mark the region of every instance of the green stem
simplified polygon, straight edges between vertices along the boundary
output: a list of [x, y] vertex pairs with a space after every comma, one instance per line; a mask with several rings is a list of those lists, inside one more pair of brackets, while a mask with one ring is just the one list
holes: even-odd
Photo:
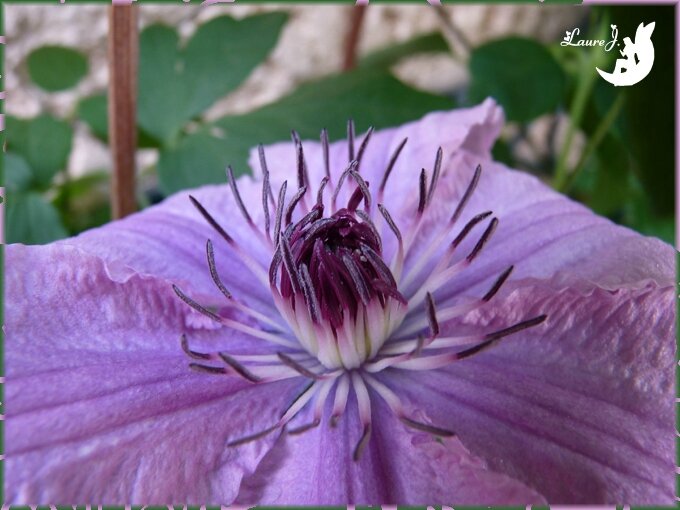
[[594, 152], [602, 141], [617, 118], [622, 106], [624, 102], [624, 93], [619, 93], [607, 112], [598, 125], [593, 135], [588, 142], [574, 170], [569, 175], [563, 191], [567, 191], [573, 184], [577, 177], [584, 167], [588, 159]]
[[567, 162], [574, 136], [577, 128], [580, 124], [597, 75], [590, 64], [591, 58], [585, 58], [585, 62], [581, 65], [581, 69], [574, 98], [570, 107], [567, 132], [558, 159], [553, 182], [553, 187], [558, 190], [563, 190], [567, 182], [569, 173], [567, 165]]

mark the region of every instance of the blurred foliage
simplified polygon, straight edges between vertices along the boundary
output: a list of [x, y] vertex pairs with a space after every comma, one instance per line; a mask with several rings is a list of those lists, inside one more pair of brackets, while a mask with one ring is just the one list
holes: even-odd
[[[206, 120], [204, 115], [216, 102], [237, 89], [274, 49], [288, 16], [282, 13], [260, 14], [237, 20], [225, 15], [206, 22], [184, 43], [174, 28], [152, 24], [140, 33], [138, 119], [138, 146], [158, 150], [158, 163], [140, 171], [140, 205], [148, 205], [178, 190], [225, 181], [224, 166], [232, 164], [237, 174], [248, 172], [247, 159], [253, 146], [289, 139], [292, 128], [304, 138], [318, 138], [320, 127], [328, 128], [331, 139], [344, 138], [347, 118], [353, 118], [360, 133], [369, 127], [383, 128], [419, 118], [429, 111], [454, 107], [454, 97], [463, 99], [462, 107], [492, 96], [504, 107], [509, 125], [493, 149], [493, 157], [511, 166], [527, 170], [612, 220], [672, 242], [674, 237], [674, 47], [675, 19], [672, 6], [616, 7], [590, 7], [588, 18], [579, 25], [582, 39], [609, 39], [610, 23], [618, 24], [621, 44], [624, 36], [633, 37], [639, 22], [657, 21], [653, 36], [657, 62], [648, 77], [633, 87], [615, 88], [596, 75], [595, 68], [611, 69], [619, 48], [606, 53], [602, 47], [566, 47], [518, 37], [501, 38], [471, 49], [469, 59], [470, 83], [461, 90], [452, 90], [445, 96], [418, 91], [396, 79], [390, 68], [411, 55], [450, 52], [441, 33], [426, 34], [362, 57], [354, 70], [304, 83], [285, 97], [247, 113]], [[7, 242], [44, 243], [111, 221], [108, 201], [110, 172], [105, 168], [73, 180], [65, 170], [72, 145], [74, 123], [84, 122], [98, 139], [108, 140], [107, 94], [101, 93], [82, 99], [68, 120], [45, 115], [30, 119], [7, 118], [7, 143], [4, 168], [7, 191]], [[42, 90], [57, 91], [74, 87], [88, 73], [87, 58], [71, 48], [45, 47], [33, 51], [25, 61], [31, 78]], [[545, 149], [537, 150], [530, 134], [537, 120], [549, 125]], [[586, 144], [574, 164], [574, 141], [581, 132]], [[534, 156], [526, 158], [527, 146]]]
[[469, 63], [471, 76], [469, 95], [471, 102], [478, 103], [491, 95], [504, 107], [507, 121], [528, 122], [541, 115], [555, 110], [563, 101], [565, 86], [565, 76], [562, 69], [548, 50], [542, 45], [530, 39], [513, 37], [490, 42], [473, 50]]
[[30, 76], [34, 83], [45, 90], [52, 92], [65, 90], [75, 86], [87, 74], [88, 66], [87, 58], [81, 53], [71, 48], [59, 46], [43, 46], [30, 53], [27, 59], [27, 65]]

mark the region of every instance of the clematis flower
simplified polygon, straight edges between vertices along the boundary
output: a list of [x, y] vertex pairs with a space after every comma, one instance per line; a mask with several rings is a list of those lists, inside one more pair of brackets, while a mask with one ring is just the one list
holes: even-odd
[[473, 109], [434, 113], [401, 127], [355, 136], [350, 123], [347, 140], [330, 144], [324, 131], [319, 142], [294, 140], [253, 151], [252, 176], [235, 180], [230, 169], [225, 184], [179, 193], [157, 206], [72, 239], [40, 247], [7, 247], [5, 490], [7, 503], [379, 504], [671, 503], [674, 499], [674, 251], [670, 246], [615, 225], [547, 188], [538, 179], [491, 161], [490, 151], [503, 123], [502, 111], [490, 99]]

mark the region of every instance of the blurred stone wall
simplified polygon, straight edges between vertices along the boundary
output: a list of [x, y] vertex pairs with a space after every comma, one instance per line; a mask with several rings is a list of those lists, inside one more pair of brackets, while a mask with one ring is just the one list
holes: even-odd
[[[70, 116], [80, 98], [106, 89], [107, 83], [106, 51], [108, 22], [106, 5], [78, 5], [66, 3], [60, 4], [8, 4], [4, 5], [6, 38], [5, 63], [6, 113], [18, 116], [34, 116], [44, 111], [61, 116]], [[353, 5], [296, 5], [240, 5], [236, 3], [209, 6], [140, 4], [139, 9], [140, 27], [159, 22], [177, 27], [182, 37], [189, 37], [199, 24], [222, 13], [241, 17], [257, 12], [280, 10], [288, 11], [291, 17], [276, 48], [268, 60], [258, 67], [240, 88], [214, 106], [207, 114], [210, 118], [229, 112], [242, 112], [272, 101], [284, 95], [305, 80], [337, 71], [341, 68], [343, 48]], [[546, 6], [539, 4], [509, 5], [452, 5], [443, 8], [446, 21], [424, 2], [411, 5], [368, 5], [358, 48], [359, 54], [441, 28], [446, 35], [452, 34], [448, 22], [453, 24], [473, 46], [490, 39], [511, 34], [532, 36], [544, 41], [559, 41], [565, 29], [573, 27], [587, 12], [583, 6]], [[89, 56], [90, 72], [75, 90], [47, 94], [31, 84], [24, 59], [32, 50], [46, 44], [56, 44], [76, 47]], [[468, 79], [464, 65], [449, 56], [416, 57], [399, 65], [395, 72], [400, 78], [418, 87], [435, 92], [449, 90]], [[86, 127], [77, 125], [73, 151], [68, 170], [76, 175], [92, 170], [111, 167], [107, 147], [90, 135]], [[141, 165], [152, 163], [155, 154], [141, 153]], [[450, 37], [454, 50], [460, 51], [455, 39]]]

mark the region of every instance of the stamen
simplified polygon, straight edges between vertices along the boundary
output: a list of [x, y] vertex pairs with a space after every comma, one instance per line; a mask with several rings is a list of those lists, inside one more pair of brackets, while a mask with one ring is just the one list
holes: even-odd
[[375, 128], [370, 127], [367, 132], [363, 139], [358, 151], [356, 159], [357, 161], [357, 172], [358, 172], [362, 161], [363, 155], [373, 132]]
[[300, 267], [300, 272], [303, 294], [308, 307], [308, 310], [311, 318], [314, 323], [319, 323], [321, 319], [320, 308], [314, 289], [307, 265], [303, 264]]
[[354, 260], [346, 255], [343, 255], [342, 259], [346, 268], [347, 268], [361, 300], [365, 307], [367, 306], [370, 299], [369, 291], [362, 275]]
[[223, 295], [229, 300], [231, 300], [232, 296], [221, 280], [218, 273], [215, 262], [213, 246], [211, 240], [209, 239], [206, 244], [206, 249], [209, 268], [210, 274], [213, 281]]
[[457, 206], [450, 220], [450, 224], [454, 224], [457, 220], [463, 211], [467, 203], [472, 195], [478, 184], [481, 174], [482, 169], [481, 165], [478, 165], [474, 173], [470, 183], [463, 196]]
[[[370, 210], [371, 201], [371, 197], [368, 184], [361, 176], [358, 172], [358, 160], [356, 169], [350, 170], [350, 174], [354, 177], [361, 192], [363, 196], [366, 210]], [[349, 206], [347, 207], [351, 210]]]
[[223, 325], [227, 326], [250, 335], [256, 338], [262, 339], [278, 345], [295, 348], [297, 345], [277, 335], [263, 331], [259, 329], [251, 327], [228, 318], [222, 317], [212, 312], [189, 297], [180, 290], [177, 286], [173, 284], [172, 288], [181, 300], [200, 313]]
[[251, 435], [232, 441], [227, 443], [227, 447], [237, 447], [250, 442], [255, 441], [264, 437], [271, 433], [279, 428], [279, 424], [273, 426]]
[[427, 203], [429, 204], [433, 197], [434, 193], [440, 174], [443, 156], [443, 152], [441, 147], [439, 147], [436, 156], [433, 171], [430, 188], [427, 197]]
[[447, 365], [453, 362], [462, 360], [480, 352], [490, 347], [499, 341], [500, 339], [512, 334], [538, 325], [545, 321], [547, 315], [542, 315], [516, 324], [507, 328], [486, 335], [484, 341], [477, 345], [456, 353], [449, 353], [424, 357], [409, 360], [393, 365], [397, 368], [412, 370], [427, 370], [439, 368]]
[[389, 177], [400, 154], [408, 140], [408, 138], [404, 138], [392, 155], [384, 172], [382, 180], [380, 184], [379, 189], [380, 196], [382, 196], [386, 183]]
[[362, 435], [355, 448], [353, 454], [353, 461], [359, 461], [364, 449], [370, 440], [371, 432], [371, 424], [369, 423], [364, 426]]
[[293, 212], [297, 205], [305, 194], [307, 189], [306, 186], [301, 186], [291, 200], [287, 208], [285, 216], [285, 224], [287, 225], [291, 224]]
[[374, 378], [366, 374], [364, 376], [365, 382], [373, 388], [383, 399], [387, 404], [391, 411], [406, 425], [412, 428], [438, 436], [445, 437], [450, 437], [455, 435], [455, 433], [446, 429], [423, 423], [406, 416], [401, 402], [397, 395], [385, 385]]
[[321, 141], [323, 156], [324, 166], [326, 178], [327, 176], [330, 181], [331, 177], [329, 156], [329, 143], [328, 132], [325, 127], [321, 132]]
[[542, 323], [548, 318], [545, 314], [516, 324], [507, 328], [486, 335], [484, 342], [476, 346], [457, 353], [458, 359], [463, 359], [479, 352], [489, 347], [502, 338], [520, 331], [533, 327]]
[[190, 363], [189, 366], [190, 369], [199, 372], [211, 374], [216, 374], [223, 375], [227, 373], [226, 369], [223, 367], [216, 367], [204, 365], [196, 363]]
[[254, 224], [251, 217], [248, 212], [243, 202], [238, 189], [235, 177], [234, 176], [233, 169], [229, 164], [227, 167], [227, 173], [228, 181], [237, 204], [247, 223], [252, 227], [257, 228]]
[[223, 318], [215, 313], [209, 310], [195, 301], [185, 294], [174, 284], [172, 284], [172, 287], [177, 296], [188, 305], [195, 310], [213, 320], [222, 324]]
[[310, 423], [300, 426], [296, 428], [290, 429], [287, 431], [289, 435], [299, 435], [320, 425], [321, 421], [320, 419], [316, 419]]
[[235, 244], [233, 239], [206, 210], [201, 203], [196, 200], [193, 196], [189, 195], [189, 198], [194, 206], [204, 218], [211, 226], [215, 230], [223, 237], [227, 243], [233, 246]]
[[361, 376], [358, 372], [352, 372], [352, 382], [357, 400], [359, 414], [359, 418], [363, 426], [363, 432], [361, 437], [354, 450], [353, 459], [358, 461], [364, 448], [370, 439], [371, 429], [371, 412], [370, 397], [365, 384]]
[[284, 265], [287, 272], [289, 281], [293, 289], [293, 294], [300, 292], [301, 288], [299, 275], [295, 266], [293, 257], [289, 243], [285, 235], [281, 235], [280, 238], [279, 244], [282, 255]]
[[277, 352], [277, 355], [280, 360], [284, 364], [297, 372], [301, 375], [310, 379], [317, 380], [323, 379], [323, 377], [309, 370], [293, 359], [289, 356], [282, 352]]
[[492, 211], [487, 211], [477, 215], [470, 220], [464, 227], [450, 245], [454, 248], [458, 247], [460, 244], [467, 236], [474, 227], [479, 223], [492, 214]]
[[[437, 247], [441, 245], [448, 232], [443, 230], [437, 238], [430, 242], [428, 246], [409, 270], [407, 274], [401, 283], [401, 287], [405, 289], [411, 284], [413, 280], [422, 270], [433, 254]], [[433, 275], [443, 270], [447, 265], [455, 249], [467, 236], [476, 225], [491, 214], [491, 211], [487, 211], [472, 218], [464, 227], [451, 244], [448, 252], [444, 254], [430, 274]]]
[[456, 433], [452, 431], [420, 422], [408, 417], [404, 416], [399, 418], [404, 424], [414, 429], [432, 434], [432, 435], [444, 437], [451, 437], [456, 435]]
[[365, 211], [357, 209], [355, 213], [370, 229], [378, 243], [378, 249], [382, 252], [382, 241], [381, 236], [378, 231], [375, 225], [368, 214]]
[[347, 168], [343, 171], [339, 178], [338, 183], [332, 195], [331, 210], [333, 212], [337, 211], [336, 207], [337, 199], [340, 192], [343, 184], [350, 172], [356, 168], [357, 164], [357, 160], [352, 160], [349, 164]]
[[182, 334], [180, 338], [181, 346], [182, 349], [191, 359], [206, 360], [214, 359], [210, 354], [204, 353], [199, 352], [191, 350], [188, 345], [188, 340], [186, 334]]
[[219, 351], [218, 356], [239, 375], [245, 379], [253, 383], [257, 383], [261, 382], [261, 378], [256, 376], [233, 358], [227, 354]]
[[355, 160], [354, 154], [354, 146], [355, 128], [354, 123], [351, 118], [347, 123], [347, 129], [348, 149], [349, 153], [348, 154], [349, 158], [348, 159], [349, 162]]
[[503, 272], [495, 282], [489, 291], [483, 296], [482, 301], [486, 302], [490, 301], [493, 296], [497, 293], [508, 278], [512, 272], [515, 266], [511, 266]]
[[272, 190], [270, 184], [270, 177], [266, 161], [263, 145], [259, 143], [258, 147], [258, 151], [261, 170], [263, 174], [262, 197], [262, 203], [265, 225], [265, 232], [268, 238], [271, 242], [270, 232], [271, 220], [269, 212], [269, 200], [273, 200]]
[[300, 138], [297, 132], [294, 129], [291, 133], [296, 148], [297, 160], [297, 166], [298, 188], [306, 188], [309, 183], [309, 178], [306, 163], [304, 157], [303, 146]]
[[317, 193], [317, 207], [323, 207], [323, 194], [324, 190], [330, 179], [327, 175], [322, 180], [320, 184], [319, 189]]
[[192, 203], [204, 218], [211, 226], [215, 230], [219, 233], [232, 248], [243, 262], [265, 287], [268, 287], [268, 283], [267, 276], [260, 265], [246, 252], [241, 249], [235, 241], [208, 212], [199, 201], [192, 196], [188, 195]]
[[427, 317], [430, 329], [430, 338], [433, 339], [439, 335], [440, 329], [437, 319], [435, 306], [434, 299], [431, 293], [428, 292], [426, 295], [426, 303]]
[[341, 376], [337, 385], [330, 422], [330, 427], [335, 427], [339, 418], [343, 414], [345, 410], [349, 392], [349, 378], [346, 373]]
[[423, 214], [427, 201], [427, 193], [426, 170], [423, 168], [421, 171], [419, 179], [419, 201], [417, 211], [419, 215]]
[[493, 218], [485, 231], [482, 235], [473, 249], [466, 258], [467, 262], [472, 262], [476, 257], [487, 242], [496, 229], [499, 222], [497, 218]]
[[281, 229], [283, 210], [286, 192], [287, 190], [287, 181], [284, 181], [280, 189], [278, 197], [276, 216], [274, 235], [274, 238], [278, 244]]

